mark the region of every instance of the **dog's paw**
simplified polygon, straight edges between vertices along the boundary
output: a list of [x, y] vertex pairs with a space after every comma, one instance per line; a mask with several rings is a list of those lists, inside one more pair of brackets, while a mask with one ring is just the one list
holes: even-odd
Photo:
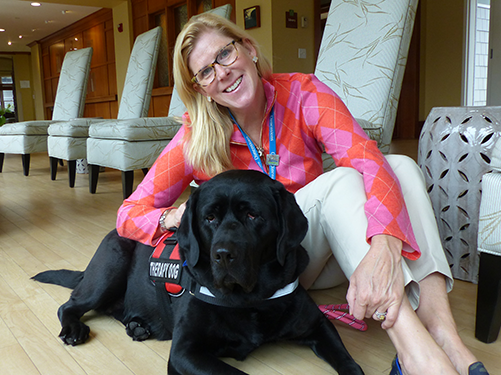
[[89, 337], [90, 330], [88, 326], [80, 322], [74, 323], [63, 327], [59, 335], [62, 341], [67, 345], [73, 346], [84, 343]]
[[126, 331], [129, 336], [135, 341], [142, 341], [148, 339], [150, 335], [150, 331], [148, 330], [147, 326], [143, 323], [137, 320], [133, 320], [126, 324]]

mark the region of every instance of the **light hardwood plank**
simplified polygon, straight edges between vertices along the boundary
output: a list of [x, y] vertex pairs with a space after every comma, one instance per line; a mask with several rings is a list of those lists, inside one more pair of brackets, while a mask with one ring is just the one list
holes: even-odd
[[0, 356], [2, 359], [0, 362], [0, 372], [4, 375], [39, 375], [40, 373], [32, 362], [27, 354], [20, 345], [14, 345], [0, 348]]

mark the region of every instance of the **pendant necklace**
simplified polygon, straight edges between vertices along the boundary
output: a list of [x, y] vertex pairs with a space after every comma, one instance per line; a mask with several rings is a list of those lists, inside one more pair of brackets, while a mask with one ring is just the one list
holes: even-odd
[[260, 158], [262, 158], [264, 154], [264, 148], [261, 146], [259, 146], [255, 145], [256, 148]]

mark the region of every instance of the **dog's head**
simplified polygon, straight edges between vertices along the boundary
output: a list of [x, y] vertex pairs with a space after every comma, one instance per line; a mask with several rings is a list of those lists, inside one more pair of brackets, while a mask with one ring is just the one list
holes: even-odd
[[308, 264], [308, 257], [305, 250], [300, 244], [307, 231], [307, 221], [297, 204], [293, 195], [286, 190], [282, 184], [273, 180], [262, 172], [235, 170], [222, 173], [205, 183], [193, 193], [189, 200], [178, 231], [181, 258], [187, 262], [188, 270], [199, 283], [209, 288], [213, 294], [247, 301], [271, 296], [274, 292], [295, 280]]

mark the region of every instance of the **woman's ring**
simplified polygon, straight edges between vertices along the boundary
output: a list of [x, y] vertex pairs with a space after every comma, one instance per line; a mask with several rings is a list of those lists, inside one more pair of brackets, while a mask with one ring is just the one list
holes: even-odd
[[377, 311], [374, 313], [375, 319], [375, 320], [380, 321], [381, 321], [381, 322], [386, 320], [387, 312], [379, 313], [381, 312]]

